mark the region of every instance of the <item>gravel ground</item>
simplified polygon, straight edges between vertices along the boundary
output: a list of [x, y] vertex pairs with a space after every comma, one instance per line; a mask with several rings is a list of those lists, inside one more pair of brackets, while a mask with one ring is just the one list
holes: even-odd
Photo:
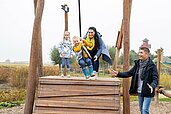
[[[150, 114], [171, 114], [171, 102], [160, 102], [159, 104], [155, 104], [155, 102], [152, 102], [150, 109]], [[12, 108], [0, 109], [0, 114], [23, 114], [24, 110], [24, 104], [20, 105], [22, 106], [17, 106]], [[135, 102], [131, 102], [130, 105], [130, 114], [139, 114], [139, 110], [138, 103], [137, 101], [133, 101]], [[122, 103], [121, 106], [121, 114], [123, 113]]]

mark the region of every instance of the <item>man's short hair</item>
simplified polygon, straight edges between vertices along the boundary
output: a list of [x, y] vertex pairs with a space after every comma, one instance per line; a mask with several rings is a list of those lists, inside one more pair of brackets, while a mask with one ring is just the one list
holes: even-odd
[[140, 47], [140, 50], [144, 50], [143, 51], [148, 53], [149, 55], [150, 51], [149, 48], [145, 47]]

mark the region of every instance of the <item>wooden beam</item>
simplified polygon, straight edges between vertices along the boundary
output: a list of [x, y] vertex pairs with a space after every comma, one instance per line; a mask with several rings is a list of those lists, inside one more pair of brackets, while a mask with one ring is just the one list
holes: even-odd
[[[158, 60], [157, 61], [158, 75], [158, 85], [160, 85], [160, 76], [161, 66], [160, 61], [161, 63], [161, 49], [158, 49], [157, 52], [157, 56]], [[159, 103], [159, 94], [160, 93], [156, 92], [156, 103]]]
[[40, 28], [42, 17], [44, 6], [44, 0], [38, 0], [37, 3], [36, 11], [35, 16], [33, 31], [32, 37], [31, 50], [30, 59], [29, 70], [28, 79], [27, 90], [26, 101], [24, 110], [24, 114], [32, 114], [33, 110], [35, 94], [36, 86], [36, 78], [38, 74], [37, 75], [38, 59], [38, 49], [39, 45], [38, 47], [39, 42], [38, 41], [40, 40], [38, 40]]
[[[123, 33], [123, 19], [122, 22], [120, 30], [118, 33], [117, 42], [116, 40], [116, 44], [115, 48], [116, 46], [116, 51], [113, 65], [113, 69], [116, 70], [117, 70], [118, 61], [120, 50], [122, 47]], [[129, 4], [129, 10], [130, 8], [129, 13], [129, 21], [130, 23], [131, 10], [132, 4], [132, 0], [128, 0], [130, 1]]]
[[[123, 28], [124, 26], [123, 31], [123, 42], [124, 50], [123, 65], [123, 70], [125, 71], [129, 70], [129, 58], [130, 42], [130, 0], [124, 0], [123, 5], [124, 6], [123, 11]], [[123, 114], [130, 114], [130, 102], [129, 89], [130, 85], [129, 78], [125, 78], [127, 79], [123, 79]]]
[[[63, 9], [65, 13], [64, 12], [65, 24], [65, 28], [64, 32], [67, 31], [68, 31], [68, 14], [69, 10], [67, 11], [65, 10], [70, 8], [68, 6], [67, 4], [62, 5], [65, 7], [63, 7], [64, 9]], [[66, 76], [66, 66], [65, 64], [64, 71], [64, 76]], [[66, 9], [65, 9], [65, 8], [66, 8]]]
[[[36, 83], [39, 83], [38, 82], [38, 77], [44, 76], [43, 75], [43, 68], [42, 55], [42, 42], [41, 29], [41, 24], [39, 30], [38, 43], [38, 59], [39, 57], [38, 62], [38, 75]], [[36, 15], [37, 1], [39, 0], [34, 0], [34, 14]], [[37, 85], [38, 84], [36, 84], [36, 85]]]

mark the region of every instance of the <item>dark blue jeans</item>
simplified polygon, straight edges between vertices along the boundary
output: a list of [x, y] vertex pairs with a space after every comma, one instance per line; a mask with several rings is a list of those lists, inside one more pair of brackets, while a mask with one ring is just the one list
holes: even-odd
[[150, 104], [152, 100], [152, 97], [142, 97], [140, 93], [138, 95], [139, 106], [141, 114], [149, 114], [149, 110]]
[[62, 68], [66, 67], [65, 66], [65, 64], [68, 70], [70, 67], [70, 58], [62, 58]]
[[82, 68], [86, 67], [86, 64], [89, 66], [93, 65], [92, 64], [91, 60], [88, 58], [84, 59], [80, 59], [78, 62], [81, 67]]

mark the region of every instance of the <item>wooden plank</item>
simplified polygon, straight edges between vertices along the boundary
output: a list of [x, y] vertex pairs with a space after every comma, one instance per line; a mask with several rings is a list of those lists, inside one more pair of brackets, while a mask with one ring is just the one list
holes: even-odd
[[43, 97], [58, 96], [74, 96], [85, 95], [83, 96], [88, 95], [88, 96], [91, 95], [112, 95], [119, 94], [120, 89], [118, 88], [113, 88], [109, 89], [106, 87], [107, 89], [106, 90], [104, 89], [101, 90], [100, 88], [92, 87], [94, 86], [90, 87], [91, 86], [83, 87], [83, 88], [79, 86], [77, 87], [69, 87], [61, 88], [63, 87], [59, 88], [61, 87], [46, 88], [40, 89], [38, 92], [38, 97]]
[[85, 109], [97, 109], [112, 110], [118, 110], [119, 108], [119, 103], [114, 103], [114, 102], [110, 100], [106, 101], [108, 100], [98, 100], [94, 101], [88, 100], [84, 101], [86, 100], [82, 101], [84, 100], [77, 101], [79, 100], [75, 101], [77, 100], [73, 101], [68, 101], [62, 100], [62, 99], [57, 101], [53, 100], [40, 100], [40, 99], [36, 102], [36, 106], [49, 107], [67, 108]]
[[88, 80], [81, 78], [77, 79], [73, 78], [69, 79], [55, 78], [50, 79], [48, 78], [40, 78], [40, 82], [41, 86], [43, 84], [47, 84], [45, 85], [49, 84], [53, 85], [55, 84], [60, 85], [58, 84], [63, 84], [65, 85], [70, 84], [74, 85], [72, 84], [77, 85], [75, 84], [79, 85], [81, 84], [84, 85], [120, 85], [120, 83], [119, 79], [115, 78], [114, 79], [116, 80], [112, 80], [112, 77], [111, 80]]
[[49, 108], [45, 107], [36, 107], [37, 109], [35, 112], [35, 114], [120, 114], [119, 111], [120, 110], [106, 110], [98, 109], [100, 110], [90, 109], [79, 109], [65, 108], [61, 108], [47, 107]]
[[40, 77], [40, 80], [48, 80], [46, 79], [53, 80], [79, 80], [92, 81], [103, 81], [114, 82], [112, 81], [116, 82], [120, 82], [118, 78], [105, 78], [99, 77], [98, 80], [88, 80], [84, 78], [86, 77], [79, 77], [71, 76], [71, 78], [63, 78], [60, 76], [43, 76], [45, 77]]
[[[38, 90], [43, 91], [44, 89], [48, 89], [44, 91], [53, 91], [51, 90], [58, 91], [69, 91], [67, 90], [72, 91], [85, 91], [89, 92], [89, 90], [94, 91], [114, 91], [116, 88], [116, 90], [120, 88], [117, 86], [104, 86], [100, 85], [98, 86], [94, 86], [86, 85], [88, 86], [84, 85], [40, 85]], [[119, 91], [118, 92], [119, 94]]]
[[81, 99], [92, 100], [120, 100], [120, 98], [119, 94], [115, 95], [103, 95], [89, 96], [68, 96], [70, 97], [66, 96], [68, 97], [64, 96], [56, 97], [57, 96], [51, 97], [38, 97], [36, 100], [42, 99], [47, 100], [61, 100], [59, 99], [68, 100], [77, 100]]

